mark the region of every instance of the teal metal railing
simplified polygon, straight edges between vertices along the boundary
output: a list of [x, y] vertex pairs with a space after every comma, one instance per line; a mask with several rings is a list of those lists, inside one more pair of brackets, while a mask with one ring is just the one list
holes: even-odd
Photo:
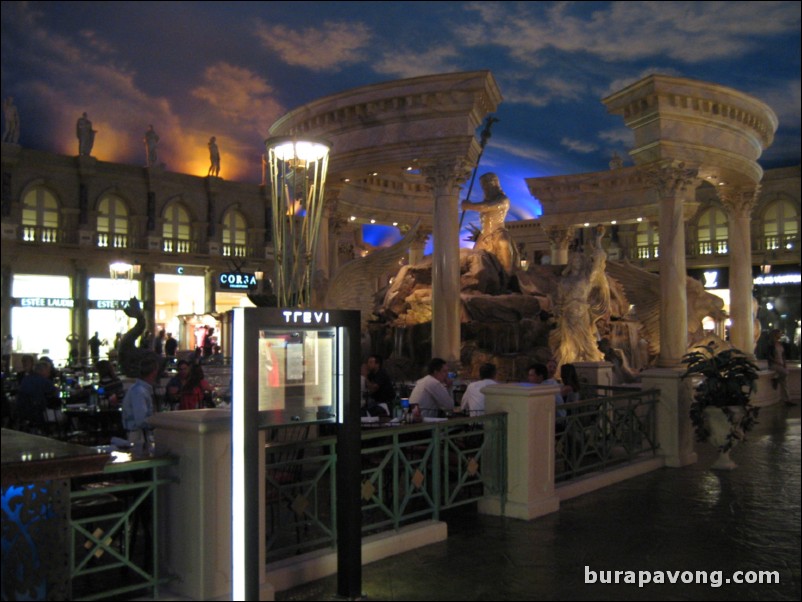
[[[158, 599], [159, 586], [169, 580], [159, 574], [158, 499], [158, 487], [173, 481], [159, 476], [159, 469], [176, 463], [177, 459], [169, 457], [154, 457], [117, 464], [111, 463], [106, 466], [101, 480], [95, 479], [81, 488], [70, 492], [70, 576], [73, 600], [98, 600], [133, 592], [142, 592]], [[144, 546], [133, 546], [137, 539], [144, 540]]]
[[[363, 429], [361, 485], [363, 535], [398, 529], [413, 522], [439, 519], [442, 511], [476, 501], [488, 495], [500, 496], [503, 504], [506, 498], [506, 414], [490, 414], [481, 416], [450, 419], [446, 422]], [[336, 436], [325, 436], [312, 439], [267, 443], [266, 451], [267, 560], [272, 561], [288, 556], [322, 548], [333, 548], [336, 542]]]
[[655, 455], [658, 448], [656, 437], [656, 405], [660, 399], [658, 389], [636, 390], [625, 387], [597, 387], [583, 388], [583, 400], [558, 406], [558, 410], [565, 410], [566, 416], [556, 418], [555, 451], [555, 483], [565, 482], [596, 472], [636, 461], [647, 455]]

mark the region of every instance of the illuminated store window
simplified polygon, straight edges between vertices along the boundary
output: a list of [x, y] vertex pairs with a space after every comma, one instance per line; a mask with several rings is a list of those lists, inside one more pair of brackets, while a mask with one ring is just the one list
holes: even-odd
[[34, 187], [24, 195], [22, 203], [22, 216], [23, 240], [50, 243], [58, 243], [59, 209], [57, 198], [51, 192], [42, 187]]
[[36, 274], [15, 274], [12, 279], [11, 294], [14, 301], [11, 310], [11, 329], [13, 333], [16, 351], [38, 355], [46, 355], [55, 361], [57, 365], [65, 363], [69, 353], [67, 338], [72, 332], [72, 283], [70, 277]]
[[776, 250], [780, 249], [791, 250], [796, 246], [799, 233], [799, 216], [793, 203], [787, 200], [779, 200], [771, 203], [767, 208], [764, 214], [763, 225], [763, 232], [766, 250]]
[[709, 208], [702, 213], [698, 221], [697, 232], [698, 252], [703, 255], [716, 254], [728, 254], [728, 222], [725, 214], [721, 209], [715, 208]]
[[165, 209], [163, 231], [163, 248], [164, 252], [175, 253], [187, 253], [191, 251], [191, 224], [188, 212], [181, 205], [176, 203], [171, 205]]
[[243, 257], [247, 256], [247, 229], [245, 220], [241, 213], [235, 210], [228, 210], [223, 217], [223, 230], [222, 234], [223, 256]]
[[101, 199], [98, 205], [98, 220], [97, 225], [98, 239], [97, 243], [99, 247], [124, 248], [128, 247], [128, 210], [124, 200], [114, 195], [107, 195]]

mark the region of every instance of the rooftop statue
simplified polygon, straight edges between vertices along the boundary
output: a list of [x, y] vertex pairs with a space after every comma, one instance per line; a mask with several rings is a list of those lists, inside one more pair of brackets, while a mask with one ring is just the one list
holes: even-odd
[[20, 131], [20, 120], [18, 111], [13, 101], [13, 97], [9, 96], [5, 99], [3, 107], [5, 120], [5, 127], [3, 139], [3, 143], [18, 144]]
[[216, 142], [216, 137], [212, 136], [209, 141], [208, 144], [210, 156], [210, 166], [206, 176], [213, 176], [218, 177], [220, 169], [220, 154], [218, 146]]
[[144, 140], [146, 151], [146, 156], [147, 166], [150, 167], [157, 165], [157, 147], [160, 139], [158, 135], [154, 130], [153, 125], [149, 125], [148, 129], [145, 133]]
[[84, 156], [90, 156], [94, 143], [96, 131], [92, 127], [92, 123], [89, 119], [85, 111], [77, 121], [76, 126], [76, 133], [79, 143], [79, 155]]
[[509, 232], [504, 225], [506, 216], [510, 207], [510, 200], [502, 190], [497, 174], [488, 172], [482, 175], [480, 181], [484, 194], [484, 199], [480, 202], [463, 201], [461, 209], [480, 212], [481, 230], [474, 246], [474, 250], [485, 250], [496, 256], [507, 274], [511, 274], [518, 263], [518, 254]]

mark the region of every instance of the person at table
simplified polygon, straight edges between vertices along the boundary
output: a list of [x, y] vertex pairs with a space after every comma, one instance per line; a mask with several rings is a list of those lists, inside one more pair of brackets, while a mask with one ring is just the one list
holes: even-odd
[[124, 397], [124, 384], [116, 374], [112, 363], [107, 360], [100, 360], [96, 366], [99, 379], [98, 384], [98, 389], [102, 388], [105, 396], [111, 404], [116, 404]]
[[395, 391], [390, 377], [383, 367], [383, 356], [373, 354], [369, 357], [367, 363], [366, 388], [368, 396], [365, 411], [370, 416], [389, 416], [390, 409], [395, 399]]
[[51, 378], [51, 366], [49, 362], [41, 360], [35, 364], [33, 372], [24, 377], [19, 386], [16, 397], [17, 413], [22, 430], [41, 430], [45, 425], [45, 413], [47, 409], [60, 407], [59, 393]]
[[24, 354], [21, 358], [21, 370], [16, 373], [16, 379], [18, 384], [22, 382], [23, 379], [34, 371], [35, 361], [35, 357], [29, 354]]
[[185, 360], [179, 360], [176, 367], [177, 371], [175, 376], [170, 379], [166, 387], [166, 392], [167, 400], [173, 409], [176, 409], [179, 403], [179, 396], [189, 377], [190, 373], [190, 364]]
[[[537, 363], [530, 366], [527, 373], [527, 381], [532, 384], [539, 385], [555, 385], [559, 386], [559, 384], [554, 378], [549, 378], [548, 369], [546, 365], [541, 363]], [[567, 414], [566, 409], [557, 409], [556, 412], [558, 431], [561, 425], [564, 429], [564, 419]], [[555, 393], [555, 403], [559, 406], [563, 404], [564, 400], [561, 393]]]
[[562, 383], [561, 390], [561, 395], [566, 403], [571, 403], [580, 400], [580, 383], [577, 371], [573, 364], [563, 364], [560, 368], [560, 374]]
[[135, 382], [125, 394], [122, 405], [122, 415], [123, 427], [127, 434], [128, 441], [134, 444], [134, 451], [145, 451], [150, 438], [150, 427], [146, 421], [153, 413], [154, 384], [157, 380], [160, 369], [160, 361], [157, 355], [153, 354], [144, 358], [140, 363], [139, 376]]
[[409, 402], [411, 406], [417, 404], [423, 417], [436, 417], [443, 413], [453, 412], [454, 402], [450, 389], [452, 383], [448, 376], [448, 366], [445, 360], [441, 358], [434, 358], [429, 362], [427, 370], [428, 374], [417, 382], [410, 395]]
[[193, 364], [190, 369], [188, 377], [181, 389], [179, 393], [179, 410], [187, 410], [202, 409], [204, 406], [204, 399], [207, 393], [211, 394], [214, 389], [205, 378], [203, 370], [200, 364]]
[[491, 363], [485, 363], [480, 368], [479, 372], [480, 380], [470, 383], [467, 387], [462, 398], [460, 410], [464, 413], [470, 416], [481, 415], [485, 413], [485, 396], [481, 389], [492, 384], [497, 384], [496, 378], [497, 369], [495, 365]]

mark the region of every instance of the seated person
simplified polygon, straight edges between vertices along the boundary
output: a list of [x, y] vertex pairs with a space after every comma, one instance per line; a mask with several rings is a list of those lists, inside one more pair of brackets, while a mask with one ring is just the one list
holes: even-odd
[[122, 400], [124, 393], [124, 384], [115, 373], [113, 365], [109, 360], [101, 360], [97, 362], [96, 366], [99, 379], [98, 384], [98, 389], [103, 389], [103, 393], [110, 402], [114, 404]]
[[16, 373], [16, 377], [17, 383], [21, 383], [25, 376], [31, 374], [34, 370], [35, 361], [34, 356], [28, 354], [24, 354], [21, 359], [21, 365], [22, 369]]
[[166, 398], [172, 409], [176, 409], [179, 403], [179, 393], [186, 383], [190, 373], [190, 364], [185, 360], [179, 360], [177, 364], [177, 373], [168, 382], [166, 388]]
[[565, 402], [568, 403], [579, 401], [580, 397], [580, 385], [577, 370], [573, 364], [563, 364], [560, 368], [560, 373], [562, 384], [561, 393]]
[[440, 358], [433, 358], [428, 365], [428, 374], [417, 382], [410, 395], [409, 402], [411, 406], [417, 404], [423, 417], [436, 417], [443, 413], [452, 412], [454, 408], [454, 401], [449, 389], [451, 384], [448, 374], [449, 370], [446, 361]]
[[365, 385], [367, 396], [365, 411], [369, 416], [389, 416], [390, 409], [395, 399], [396, 394], [389, 375], [383, 368], [383, 358], [379, 355], [372, 355], [368, 358], [367, 365], [367, 372]]
[[25, 377], [20, 384], [16, 397], [17, 413], [23, 430], [34, 429], [42, 429], [45, 425], [45, 411], [49, 409], [60, 408], [59, 392], [51, 380], [51, 365], [48, 361], [40, 361], [35, 364], [34, 371]]
[[497, 370], [495, 365], [490, 363], [485, 363], [480, 368], [479, 375], [481, 380], [469, 384], [463, 395], [460, 408], [462, 412], [471, 416], [485, 414], [485, 396], [482, 390], [484, 387], [498, 383], [494, 380], [496, 375]]
[[[549, 378], [547, 366], [541, 363], [537, 363], [530, 366], [527, 372], [527, 381], [532, 384], [539, 385], [560, 385], [553, 378]], [[566, 417], [567, 413], [565, 409], [557, 409], [556, 413], [558, 428], [561, 423], [565, 423], [562, 419]], [[560, 392], [555, 394], [555, 403], [559, 406], [565, 402]]]
[[199, 363], [190, 367], [189, 376], [179, 392], [179, 410], [203, 409], [205, 406], [205, 398], [207, 394], [213, 393], [214, 389], [205, 379], [203, 370]]

